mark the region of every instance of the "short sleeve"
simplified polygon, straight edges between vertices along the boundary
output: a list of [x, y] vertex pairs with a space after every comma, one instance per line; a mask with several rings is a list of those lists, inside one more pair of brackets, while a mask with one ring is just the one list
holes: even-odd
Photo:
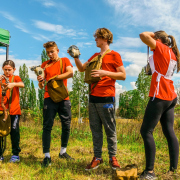
[[114, 67], [116, 68], [124, 65], [123, 64], [121, 57], [119, 53], [116, 52], [112, 55], [114, 56], [113, 61], [114, 59]]
[[73, 67], [73, 66], [68, 58], [64, 58], [65, 62], [65, 67], [69, 66]]
[[158, 41], [156, 41], [156, 47], [154, 51], [155, 54], [159, 55], [164, 53], [165, 47], [165, 46], [167, 46], [162, 43]]
[[19, 76], [15, 76], [14, 78], [14, 82], [22, 82], [21, 78]]

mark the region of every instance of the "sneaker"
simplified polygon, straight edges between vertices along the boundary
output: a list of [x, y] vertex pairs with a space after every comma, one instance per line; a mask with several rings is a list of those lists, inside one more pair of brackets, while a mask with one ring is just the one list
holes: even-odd
[[74, 158], [73, 158], [65, 152], [65, 153], [62, 154], [62, 156], [59, 152], [59, 158], [70, 160], [74, 160]]
[[111, 159], [110, 157], [109, 163], [112, 169], [115, 170], [121, 167], [119, 166], [121, 165], [119, 165], [115, 156], [114, 155]]
[[11, 158], [9, 162], [13, 163], [20, 162], [20, 157], [15, 155], [11, 156]]
[[155, 175], [154, 171], [153, 173], [151, 173], [149, 172], [145, 170], [146, 171], [143, 171], [139, 178], [141, 180], [154, 180], [158, 179]]
[[88, 165], [87, 166], [85, 169], [87, 171], [94, 169], [96, 169], [100, 166], [99, 165], [103, 163], [103, 162], [102, 158], [98, 158], [94, 157], [93, 158], [92, 162]]
[[1, 154], [0, 158], [0, 162], [3, 162], [4, 160], [4, 158]]
[[51, 157], [49, 158], [50, 157], [45, 157], [42, 163], [41, 164], [42, 167], [46, 167], [51, 166]]

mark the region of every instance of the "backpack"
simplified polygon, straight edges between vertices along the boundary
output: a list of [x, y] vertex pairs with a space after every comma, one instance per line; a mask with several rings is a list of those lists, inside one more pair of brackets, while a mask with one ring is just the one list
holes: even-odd
[[102, 78], [99, 77], [92, 77], [91, 75], [91, 71], [94, 70], [100, 70], [102, 67], [102, 60], [105, 55], [112, 50], [108, 49], [102, 56], [100, 55], [98, 55], [95, 57], [89, 62], [88, 63], [86, 67], [85, 74], [84, 82], [89, 84], [96, 83]]
[[[8, 114], [5, 115], [5, 112], [4, 111], [0, 111], [0, 137], [4, 137], [10, 134], [11, 130], [11, 120], [10, 113], [9, 115], [12, 100], [13, 88], [10, 92], [9, 105], [9, 112], [8, 109], [6, 113]], [[14, 76], [13, 75], [11, 83], [12, 82], [14, 81]], [[8, 116], [6, 120], [4, 121], [5, 116], [8, 115], [6, 116]]]
[[117, 169], [115, 173], [115, 178], [113, 179], [118, 180], [138, 180], [137, 169], [138, 171], [137, 165], [133, 164], [132, 165], [128, 165], [124, 168]]
[[[52, 77], [47, 83], [48, 92], [51, 99], [56, 103], [63, 101], [64, 99], [68, 97], [68, 93], [67, 89], [64, 84], [63, 81], [64, 80], [56, 80], [52, 79], [55, 77]], [[60, 65], [61, 75], [62, 73], [63, 67], [62, 63], [62, 59], [60, 57]]]

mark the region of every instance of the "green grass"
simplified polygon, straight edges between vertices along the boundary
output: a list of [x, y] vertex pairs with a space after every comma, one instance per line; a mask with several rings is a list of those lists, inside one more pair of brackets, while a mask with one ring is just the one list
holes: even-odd
[[[10, 136], [7, 137], [7, 147], [4, 155], [5, 159], [3, 163], [0, 164], [0, 179], [7, 180], [11, 179], [16, 180], [44, 180], [42, 179], [51, 180], [57, 179], [62, 180], [104, 180], [113, 179], [113, 173], [109, 166], [108, 159], [108, 155], [106, 137], [104, 132], [103, 153], [102, 155], [104, 162], [98, 169], [92, 172], [86, 172], [84, 169], [88, 163], [92, 160], [93, 154], [93, 148], [92, 137], [88, 122], [82, 124], [72, 121], [71, 128], [71, 132], [67, 151], [76, 161], [67, 161], [58, 158], [60, 147], [61, 123], [56, 119], [53, 128], [52, 133], [51, 150], [52, 166], [44, 169], [41, 168], [41, 163], [44, 157], [42, 150], [42, 125], [37, 120], [26, 120], [25, 122], [21, 121], [20, 126], [21, 139], [20, 146], [22, 150], [20, 154], [21, 162], [17, 164], [9, 163], [11, 155], [11, 149]], [[143, 142], [140, 133], [141, 122], [131, 120], [117, 119], [117, 135], [118, 143], [117, 158], [122, 168], [128, 164], [138, 164], [138, 173], [143, 172], [145, 165], [145, 158]], [[155, 171], [159, 178], [162, 179], [162, 174], [168, 170], [169, 166], [168, 146], [161, 129], [160, 125], [158, 124], [154, 132], [154, 136], [157, 148], [156, 152]], [[180, 138], [180, 133], [179, 124], [175, 123], [175, 129], [178, 139]]]

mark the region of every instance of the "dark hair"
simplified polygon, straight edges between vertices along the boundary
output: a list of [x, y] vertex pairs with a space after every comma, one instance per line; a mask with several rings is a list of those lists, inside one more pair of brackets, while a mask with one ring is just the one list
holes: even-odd
[[7, 60], [3, 63], [2, 67], [7, 66], [5, 65], [9, 65], [13, 68], [15, 68], [15, 63], [11, 60]]
[[97, 29], [93, 36], [96, 38], [97, 37], [101, 37], [99, 38], [106, 39], [108, 44], [108, 45], [112, 43], [113, 41], [113, 35], [111, 31], [106, 28], [100, 28], [98, 29]]
[[180, 68], [180, 55], [176, 42], [175, 38], [171, 35], [168, 35], [165, 31], [159, 30], [161, 31], [157, 31], [153, 34], [155, 34], [155, 38], [154, 36], [155, 39], [160, 39], [162, 42], [164, 44], [171, 48], [175, 55], [177, 60], [177, 72], [179, 72]]
[[53, 41], [49, 41], [45, 43], [44, 42], [43, 47], [46, 48], [53, 47], [57, 47], [58, 48], [57, 44]]

